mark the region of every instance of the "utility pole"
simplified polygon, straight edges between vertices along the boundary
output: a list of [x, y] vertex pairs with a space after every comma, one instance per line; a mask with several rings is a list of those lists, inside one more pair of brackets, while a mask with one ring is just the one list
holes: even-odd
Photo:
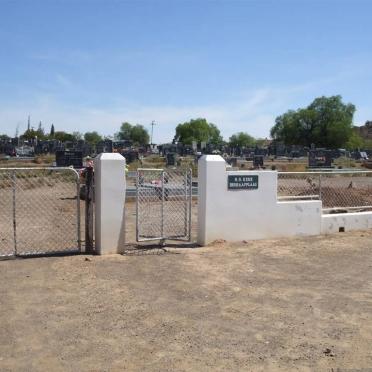
[[154, 125], [156, 125], [155, 121], [153, 120], [151, 123], [151, 145], [153, 145], [153, 131]]

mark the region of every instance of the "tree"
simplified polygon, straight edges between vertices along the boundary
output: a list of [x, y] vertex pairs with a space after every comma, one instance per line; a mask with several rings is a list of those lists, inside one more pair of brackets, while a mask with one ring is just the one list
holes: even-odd
[[39, 140], [43, 140], [46, 138], [43, 128], [39, 125], [38, 130], [34, 130], [33, 128], [29, 129], [26, 130], [21, 136], [22, 139], [27, 140], [33, 140], [37, 138]]
[[364, 147], [364, 142], [362, 137], [358, 134], [354, 132], [353, 132], [350, 137], [345, 147], [349, 150], [356, 150]]
[[136, 124], [136, 125], [132, 127], [130, 135], [131, 140], [136, 144], [139, 145], [147, 145], [149, 142], [149, 135], [147, 131], [142, 125], [138, 124]]
[[96, 145], [98, 142], [102, 140], [101, 134], [100, 136], [96, 131], [91, 131], [93, 132], [86, 132], [84, 135], [84, 137], [85, 141], [92, 145]]
[[0, 134], [0, 141], [9, 141], [11, 139], [8, 135], [4, 134]]
[[121, 140], [125, 140], [132, 141], [134, 144], [144, 146], [142, 145], [147, 145], [149, 142], [149, 136], [148, 132], [144, 127], [144, 126], [139, 124], [133, 125], [127, 122], [125, 122], [121, 124], [120, 131], [115, 136]]
[[74, 136], [72, 134], [62, 131], [56, 131], [54, 134], [54, 138], [59, 141], [63, 142], [67, 142], [68, 141], [73, 142], [74, 140]]
[[207, 122], [207, 120], [203, 118], [199, 118], [197, 119], [192, 119], [188, 122], [182, 124], [178, 124], [176, 128], [176, 133], [173, 141], [177, 141], [187, 145], [191, 145], [193, 141], [200, 142], [205, 142], [215, 144], [220, 144], [223, 140], [220, 134], [220, 132], [216, 125]]
[[132, 126], [131, 124], [127, 122], [123, 122], [117, 135], [120, 140], [127, 140], [129, 141], [131, 136], [131, 132]]
[[54, 124], [51, 125], [50, 133], [50, 137], [53, 138], [55, 133], [55, 131]]
[[310, 147], [314, 143], [317, 147], [336, 148], [344, 147], [352, 135], [353, 131], [352, 127], [352, 123], [355, 107], [353, 104], [343, 104], [342, 97], [338, 96], [324, 97], [324, 96], [317, 98], [307, 107], [296, 111], [290, 110], [276, 118], [274, 127], [271, 130], [271, 135], [273, 139], [284, 142], [287, 145], [302, 145]]
[[229, 143], [231, 147], [250, 147], [254, 146], [256, 142], [254, 138], [248, 134], [243, 132], [239, 132], [231, 136], [229, 140]]
[[210, 131], [209, 143], [216, 145], [218, 145], [222, 143], [223, 141], [223, 139], [220, 133], [220, 131], [215, 124], [209, 123]]

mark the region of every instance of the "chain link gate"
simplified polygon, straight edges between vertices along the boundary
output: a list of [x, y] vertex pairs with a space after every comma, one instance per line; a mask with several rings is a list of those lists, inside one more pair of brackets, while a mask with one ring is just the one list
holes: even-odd
[[80, 218], [79, 175], [73, 168], [0, 168], [0, 257], [39, 255], [57, 253], [79, 253], [81, 248], [80, 229]]
[[187, 170], [138, 169], [136, 183], [136, 240], [139, 242], [143, 241], [158, 240], [164, 241], [165, 239], [174, 240], [191, 240], [191, 213], [192, 191], [192, 174], [191, 169]]

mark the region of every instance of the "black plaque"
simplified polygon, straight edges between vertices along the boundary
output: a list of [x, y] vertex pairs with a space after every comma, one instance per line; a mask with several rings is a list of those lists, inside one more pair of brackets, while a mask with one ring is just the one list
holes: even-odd
[[258, 175], [228, 175], [228, 190], [251, 190], [258, 189]]
[[72, 166], [75, 168], [83, 168], [83, 160], [82, 151], [56, 151], [56, 163], [57, 167], [67, 167]]

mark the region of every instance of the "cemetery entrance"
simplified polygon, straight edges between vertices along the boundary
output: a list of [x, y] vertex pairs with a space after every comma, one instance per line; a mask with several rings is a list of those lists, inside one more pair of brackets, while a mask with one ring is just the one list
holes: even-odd
[[71, 168], [0, 168], [0, 257], [13, 256], [19, 256], [40, 255], [62, 253], [80, 253], [80, 220], [79, 175], [77, 171]]
[[192, 174], [191, 170], [174, 169], [170, 170], [156, 169], [138, 169], [137, 173], [136, 188], [136, 240], [140, 242], [144, 241], [157, 240], [164, 241], [165, 239], [190, 241], [191, 237], [191, 213], [192, 191]]

